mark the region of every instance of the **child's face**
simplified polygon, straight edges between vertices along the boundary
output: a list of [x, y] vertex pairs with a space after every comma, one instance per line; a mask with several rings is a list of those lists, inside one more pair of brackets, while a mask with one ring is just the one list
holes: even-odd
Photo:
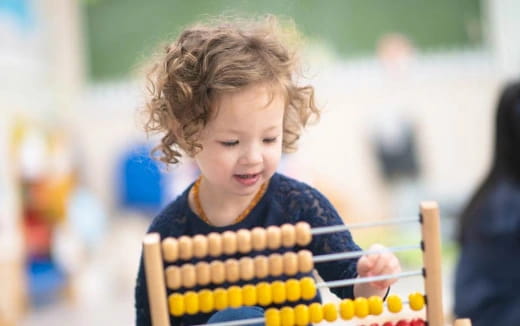
[[270, 89], [263, 84], [257, 84], [235, 93], [222, 95], [217, 101], [218, 113], [207, 125], [202, 132], [199, 140], [204, 148], [194, 157], [208, 186], [223, 194], [244, 195], [254, 194], [260, 186], [273, 175], [280, 161], [282, 150], [284, 99], [281, 94], [275, 93], [271, 102]]

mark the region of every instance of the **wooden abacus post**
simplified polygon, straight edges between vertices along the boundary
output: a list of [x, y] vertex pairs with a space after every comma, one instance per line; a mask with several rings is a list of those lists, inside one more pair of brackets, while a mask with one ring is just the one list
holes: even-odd
[[440, 231], [440, 219], [439, 208], [436, 202], [421, 202], [420, 206], [421, 220], [421, 229], [423, 241], [423, 259], [425, 272], [424, 279], [426, 299], [427, 300], [426, 309], [427, 320], [430, 326], [444, 326], [444, 318], [442, 302], [441, 252]]
[[463, 319], [459, 319], [455, 320], [454, 326], [471, 326], [472, 324], [470, 320], [471, 319], [467, 319], [465, 318]]
[[145, 264], [145, 269], [149, 303], [152, 322], [153, 326], [169, 326], [169, 317], [167, 301], [167, 296], [164, 277], [163, 262], [161, 252], [161, 240], [158, 233], [151, 233], [146, 235], [143, 241], [143, 248]]

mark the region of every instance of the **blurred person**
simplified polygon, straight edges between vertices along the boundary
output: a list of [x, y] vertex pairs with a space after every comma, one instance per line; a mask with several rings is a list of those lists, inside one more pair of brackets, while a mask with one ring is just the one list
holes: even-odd
[[[214, 25], [196, 25], [183, 31], [177, 40], [168, 46], [148, 77], [152, 83], [150, 99], [147, 106], [148, 117], [147, 130], [164, 134], [161, 143], [154, 149], [162, 154], [161, 161], [171, 164], [177, 164], [183, 154], [193, 158], [201, 172], [197, 180], [163, 210], [153, 221], [147, 232], [159, 232], [161, 238], [187, 236], [244, 229], [263, 228], [304, 221], [315, 227], [343, 224], [342, 219], [326, 197], [313, 187], [276, 172], [283, 152], [293, 151], [302, 129], [314, 117], [319, 118], [319, 110], [314, 101], [314, 87], [296, 85], [297, 62], [295, 54], [284, 41], [282, 31], [274, 17], [254, 21], [227, 21]], [[400, 264], [396, 256], [388, 251], [356, 258], [316, 264], [317, 271], [324, 280], [332, 280], [399, 273]], [[181, 317], [170, 316], [171, 325], [191, 325], [263, 317], [263, 307], [250, 306], [207, 313], [187, 314]], [[314, 255], [360, 250], [348, 231], [314, 236], [308, 247]], [[331, 290], [341, 298], [378, 296], [384, 297], [396, 278], [335, 288]], [[150, 325], [151, 319], [142, 259], [135, 290], [136, 325]], [[253, 280], [255, 284], [261, 281], [286, 280], [286, 275], [275, 278]], [[239, 253], [222, 257], [240, 259]], [[268, 250], [259, 250], [255, 254], [269, 255]], [[225, 282], [217, 287], [228, 288], [233, 284]], [[282, 253], [296, 248], [280, 248], [277, 252]], [[371, 249], [385, 249], [380, 245], [373, 245]], [[195, 264], [205, 258], [186, 261]], [[198, 291], [199, 287], [184, 289]], [[312, 301], [320, 301], [319, 294]], [[312, 276], [310, 272], [299, 276]]]
[[471, 198], [461, 215], [458, 236], [461, 251], [456, 271], [455, 286], [455, 314], [459, 317], [471, 318], [473, 326], [494, 325], [517, 325], [520, 320], [520, 295], [520, 263], [514, 257], [520, 250], [520, 82], [516, 81], [504, 88], [501, 94], [496, 112], [494, 153], [491, 167], [486, 177]]

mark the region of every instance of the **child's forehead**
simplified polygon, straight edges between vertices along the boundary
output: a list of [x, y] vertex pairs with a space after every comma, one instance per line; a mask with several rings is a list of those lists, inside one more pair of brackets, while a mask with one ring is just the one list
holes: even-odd
[[247, 104], [268, 106], [270, 102], [284, 95], [281, 87], [265, 82], [257, 83], [229, 92], [223, 93], [217, 96], [215, 103], [218, 108], [227, 107], [234, 105], [243, 105]]

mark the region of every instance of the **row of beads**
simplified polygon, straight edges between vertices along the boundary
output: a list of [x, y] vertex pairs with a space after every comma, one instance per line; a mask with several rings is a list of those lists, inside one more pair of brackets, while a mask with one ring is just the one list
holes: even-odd
[[301, 299], [308, 300], [315, 298], [317, 291], [313, 277], [305, 277], [299, 280], [295, 279], [290, 279], [286, 281], [275, 281], [271, 283], [261, 282], [255, 285], [236, 286], [232, 286], [227, 289], [221, 288], [214, 289], [213, 291], [206, 289], [198, 291], [189, 291], [183, 294], [175, 293], [171, 294], [168, 298], [170, 313], [174, 316], [181, 316], [184, 314], [196, 314], [200, 312], [206, 313], [215, 310], [221, 310], [229, 307], [236, 308], [243, 306], [252, 306], [257, 305], [264, 306], [268, 306], [272, 304], [280, 304], [288, 301], [295, 302]]
[[244, 254], [255, 250], [259, 251], [267, 249], [274, 250], [280, 248], [281, 246], [289, 248], [295, 245], [304, 246], [308, 245], [312, 239], [311, 230], [309, 224], [305, 222], [300, 222], [294, 225], [290, 224], [285, 224], [281, 226], [270, 226], [266, 228], [256, 227], [251, 230], [243, 229], [236, 231], [226, 231], [221, 234], [214, 232], [207, 234], [209, 235], [182, 236], [178, 238], [168, 237], [162, 241], [162, 249], [164, 260], [168, 262], [173, 262], [179, 259], [185, 260], [189, 260], [194, 257], [198, 258], [202, 258], [208, 255], [215, 257], [223, 255], [233, 255], [238, 252]]
[[[388, 321], [384, 322], [381, 326], [426, 326], [426, 322], [423, 319], [419, 318], [414, 318], [416, 319], [409, 320], [401, 319], [396, 322]], [[368, 326], [379, 326], [379, 324], [377, 323], [372, 323]], [[359, 325], [362, 326], [366, 326], [364, 325]]]
[[310, 272], [314, 267], [311, 251], [306, 250], [302, 250], [297, 253], [291, 252], [287, 252], [282, 255], [277, 253], [267, 256], [259, 255], [253, 258], [249, 257], [243, 257], [238, 260], [231, 258], [224, 261], [200, 262], [196, 264], [184, 264], [180, 267], [176, 266], [170, 266], [166, 268], [166, 283], [168, 288], [176, 290], [181, 287], [190, 288], [196, 285], [206, 285], [210, 283], [220, 284], [226, 281], [232, 283], [242, 280], [250, 280], [256, 277], [260, 279], [269, 276], [277, 277], [283, 274], [291, 276], [295, 275], [299, 272], [304, 273]]
[[[421, 293], [415, 292], [408, 295], [409, 305], [412, 310], [417, 311], [422, 310], [425, 304], [425, 298]], [[395, 295], [389, 295], [386, 301], [389, 312], [397, 313], [401, 311], [403, 306], [401, 298]]]
[[340, 317], [344, 320], [349, 320], [355, 317], [363, 318], [370, 314], [375, 315], [381, 314], [383, 305], [382, 298], [374, 296], [369, 298], [358, 298], [355, 300], [345, 299], [338, 305], [334, 303], [329, 303], [323, 304], [317, 303], [313, 303], [309, 305], [300, 304], [295, 307], [284, 307], [280, 309], [274, 308], [267, 309], [265, 313], [265, 322], [266, 326], [290, 326], [294, 325], [303, 326], [312, 323], [319, 323], [325, 320], [329, 322], [335, 321]]
[[[344, 320], [349, 320], [355, 317], [360, 318], [364, 318], [370, 315], [380, 315], [383, 311], [383, 300], [378, 296], [373, 296], [368, 298], [344, 299], [339, 304], [331, 303], [322, 304], [318, 303], [313, 303], [309, 305], [300, 304], [295, 307], [271, 308], [267, 309], [265, 313], [265, 320], [266, 326], [291, 326], [295, 325], [302, 326], [311, 323], [319, 323], [325, 320], [329, 322], [335, 321], [340, 317]], [[420, 298], [421, 298], [424, 306], [424, 297], [420, 294], [414, 293], [409, 296], [410, 300], [410, 305], [413, 310], [418, 310]], [[398, 296], [390, 296], [394, 302], [398, 297], [401, 308], [397, 311], [393, 311], [389, 306], [389, 310], [393, 312], [397, 312], [401, 310], [402, 304]], [[387, 326], [386, 322], [383, 326]], [[413, 303], [411, 301], [418, 301]]]

